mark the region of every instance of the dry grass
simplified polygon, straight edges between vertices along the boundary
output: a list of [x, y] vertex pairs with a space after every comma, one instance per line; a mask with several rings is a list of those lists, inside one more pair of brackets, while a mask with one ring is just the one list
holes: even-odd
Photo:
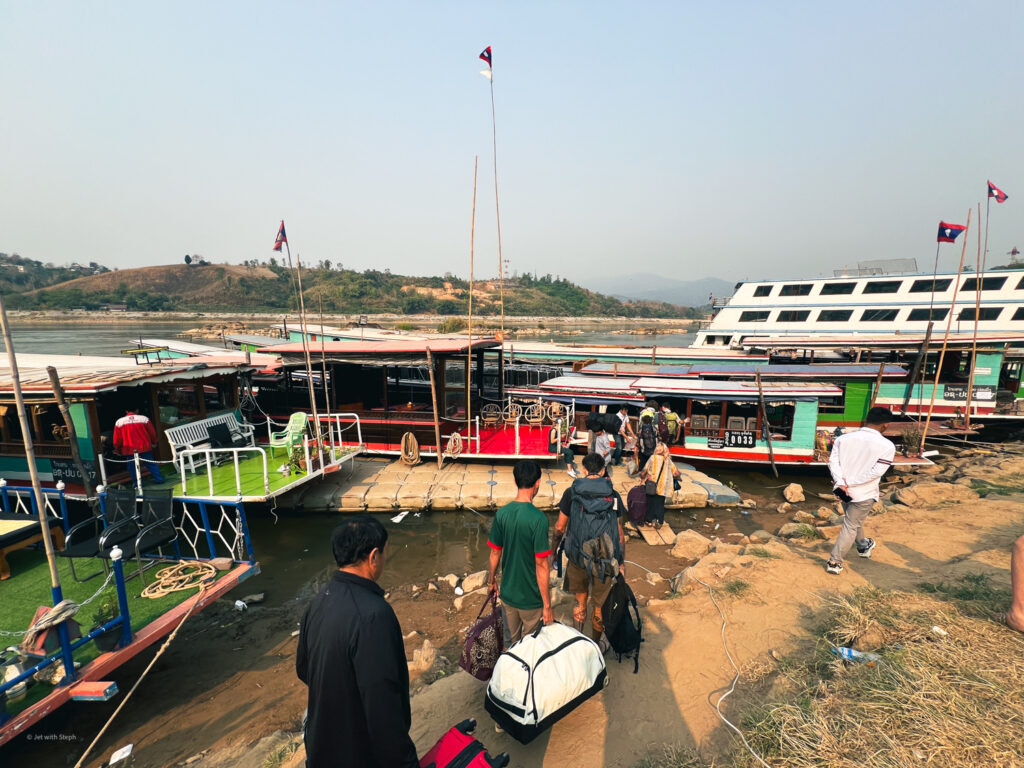
[[[763, 694], [768, 700], [742, 713], [727, 713], [741, 728], [754, 749], [773, 768], [911, 768], [1008, 768], [1024, 766], [1024, 637], [988, 619], [991, 608], [1004, 608], [1009, 594], [993, 588], [984, 577], [974, 575], [953, 584], [927, 585], [928, 595], [866, 589], [829, 601], [816, 646], [773, 662], [773, 671], [747, 666], [739, 695], [748, 702]], [[671, 747], [650, 754], [636, 768], [754, 768], [761, 765], [739, 745], [730, 753], [711, 760], [692, 751]], [[840, 661], [831, 651], [832, 646], [854, 644], [878, 651], [882, 659], [873, 665]], [[946, 634], [932, 630], [938, 625]]]
[[[1020, 766], [1024, 731], [1024, 639], [986, 619], [970, 616], [960, 603], [952, 604], [927, 596], [864, 590], [836, 601], [822, 635], [824, 641], [802, 672], [804, 690], [789, 701], [766, 705], [744, 717], [744, 730], [755, 749], [773, 766], [871, 766], [877, 768], [916, 766]], [[872, 666], [840, 662], [831, 655], [828, 644], [844, 645], [871, 635], [881, 646], [882, 661]], [[745, 767], [757, 764], [751, 757], [737, 753], [734, 764]], [[937, 625], [947, 633], [945, 637], [931, 630]], [[795, 669], [786, 674], [793, 680]]]
[[781, 559], [782, 556], [762, 546], [752, 546], [745, 549], [744, 553], [751, 556], [766, 559]]

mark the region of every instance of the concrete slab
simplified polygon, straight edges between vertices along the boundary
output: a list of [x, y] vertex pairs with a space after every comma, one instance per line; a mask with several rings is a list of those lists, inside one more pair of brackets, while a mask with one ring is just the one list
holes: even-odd
[[424, 482], [406, 482], [400, 486], [396, 495], [395, 502], [398, 507], [409, 508], [416, 510], [422, 509], [428, 506], [432, 484]]
[[366, 507], [368, 511], [386, 511], [394, 508], [397, 494], [401, 486], [397, 483], [390, 483], [386, 482], [375, 484], [368, 489], [365, 498]]
[[461, 486], [460, 502], [460, 506], [473, 508], [479, 511], [490, 507], [491, 503], [491, 490], [492, 486], [486, 481], [472, 481], [468, 480]]
[[351, 486], [343, 491], [337, 499], [337, 508], [341, 511], [361, 511], [366, 509], [365, 498], [366, 494], [370, 487], [369, 485], [360, 484]]

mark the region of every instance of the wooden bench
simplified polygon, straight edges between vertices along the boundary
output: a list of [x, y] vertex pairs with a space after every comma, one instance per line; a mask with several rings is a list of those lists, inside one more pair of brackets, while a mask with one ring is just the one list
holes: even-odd
[[[15, 513], [0, 513], [0, 580], [7, 580], [10, 576], [10, 570], [6, 557], [8, 553], [31, 546], [41, 541], [43, 536], [38, 517]], [[55, 518], [47, 518], [55, 549], [62, 549], [64, 545], [64, 532], [60, 522]]]
[[[240, 424], [232, 411], [178, 426], [166, 428], [164, 433], [171, 448], [173, 461], [178, 462], [178, 452], [183, 449], [208, 447], [210, 443], [209, 427], [216, 424], [225, 424], [231, 432], [241, 433], [249, 445], [255, 445], [254, 426], [247, 424]], [[190, 471], [195, 471], [193, 456], [189, 455], [188, 460]]]

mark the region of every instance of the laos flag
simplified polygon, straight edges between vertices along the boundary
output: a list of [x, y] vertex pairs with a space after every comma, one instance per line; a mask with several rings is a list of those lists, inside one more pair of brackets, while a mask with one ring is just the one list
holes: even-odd
[[953, 243], [961, 233], [965, 231], [966, 227], [964, 226], [952, 224], [940, 221], [938, 231], [937, 242], [944, 242]]
[[1004, 192], [994, 185], [988, 180], [988, 197], [995, 198], [997, 203], [1003, 203], [1009, 198]]

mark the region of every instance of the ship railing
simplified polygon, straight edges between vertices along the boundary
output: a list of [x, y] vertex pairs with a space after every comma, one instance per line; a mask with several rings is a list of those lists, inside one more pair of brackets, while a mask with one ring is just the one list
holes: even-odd
[[[6, 479], [0, 478], [0, 506], [5, 513], [12, 514], [23, 514], [38, 520], [38, 509], [36, 499], [31, 487], [10, 486]], [[54, 489], [42, 488], [43, 507], [47, 517], [60, 518], [66, 534], [69, 529], [69, 522], [64, 482], [59, 481]]]
[[[29, 681], [39, 672], [57, 664], [63, 665], [64, 676], [61, 685], [73, 683], [77, 676], [74, 657], [75, 652], [100, 637], [115, 631], [121, 633], [116, 644], [122, 649], [133, 641], [130, 608], [121, 548], [115, 547], [110, 556], [112, 567], [105, 580], [90, 597], [78, 603], [77, 608], [51, 629], [55, 629], [59, 640], [57, 649], [20, 673], [0, 682], [0, 726], [11, 717], [2, 707], [9, 691]], [[140, 558], [150, 560], [208, 562], [218, 558], [228, 558], [232, 565], [256, 565], [244, 507], [240, 502], [212, 501], [175, 497], [172, 518], [178, 537], [174, 544], [174, 556], [165, 556], [161, 553], [142, 553]], [[71, 640], [68, 622], [86, 606], [103, 595], [112, 581], [114, 585], [118, 609], [118, 616], [95, 627], [76, 640]], [[0, 499], [9, 502], [17, 495], [31, 494], [32, 488], [9, 486], [0, 478]], [[0, 628], [0, 636], [22, 638], [28, 631], [6, 628]], [[51, 587], [50, 600], [55, 607], [64, 600], [60, 587]], [[97, 491], [102, 509], [106, 507], [106, 491], [99, 485]]]
[[246, 447], [228, 448], [198, 447], [180, 450], [177, 456], [181, 481], [181, 496], [188, 496], [186, 464], [193, 467], [195, 457], [203, 457], [206, 468], [206, 472], [209, 496], [215, 496], [213, 468], [218, 463], [219, 457], [230, 456], [233, 464], [236, 495], [239, 499], [243, 497], [240, 467], [240, 454], [255, 453], [261, 458], [263, 487], [266, 495], [270, 495], [270, 485], [266, 450], [261, 447], [250, 446]]

